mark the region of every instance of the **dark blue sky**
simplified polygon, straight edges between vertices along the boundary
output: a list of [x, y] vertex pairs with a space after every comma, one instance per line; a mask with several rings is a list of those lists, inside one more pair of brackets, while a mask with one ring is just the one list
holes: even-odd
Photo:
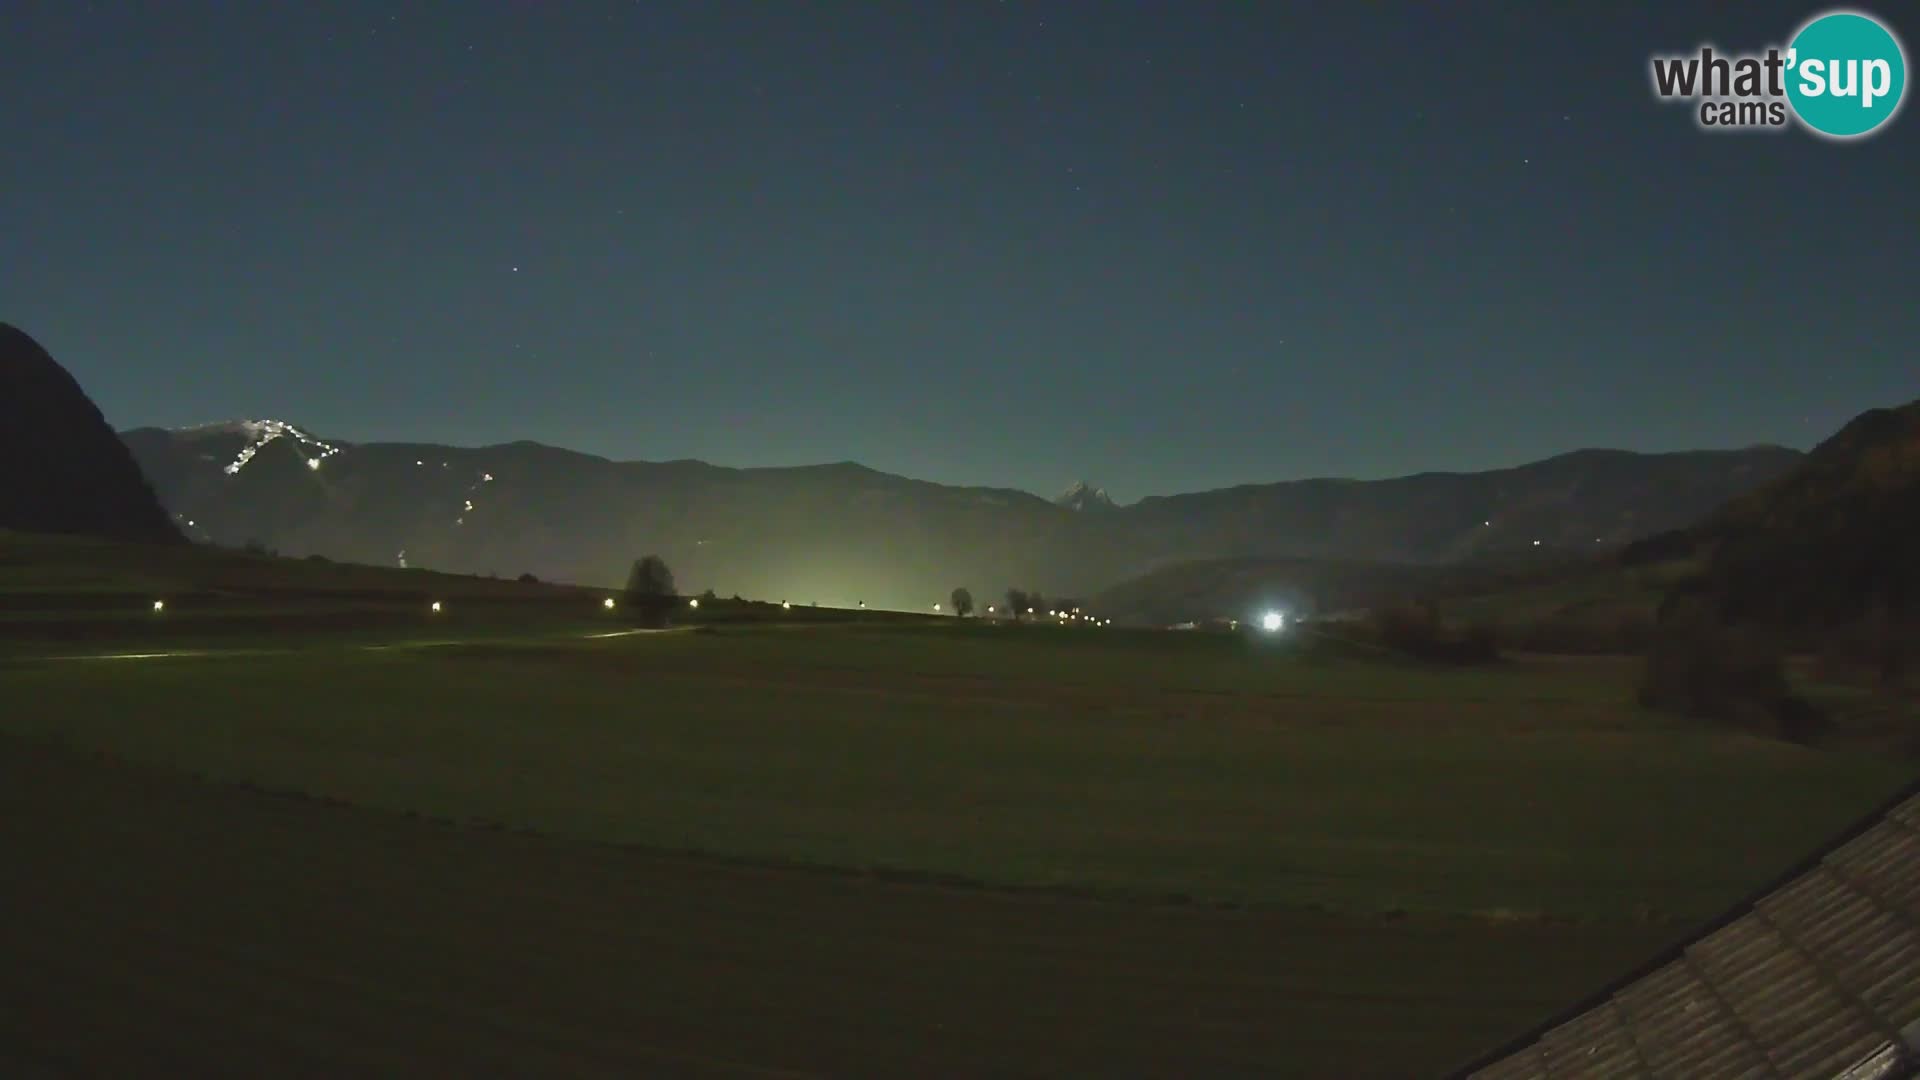
[[1919, 396], [1920, 115], [1909, 108], [1877, 137], [1844, 146], [1789, 132], [1710, 137], [1648, 90], [1649, 53], [1778, 43], [1818, 7], [1765, 4], [1497, 5], [998, 3], [126, 3], [28, 0], [0, 7], [0, 316], [39, 337], [121, 427], [253, 416], [288, 419], [341, 439], [483, 443], [528, 438], [622, 458], [696, 457], [733, 466], [852, 460], [922, 478], [1056, 491], [1083, 474], [1123, 499], [1234, 483], [1499, 466], [1584, 446], [1666, 449], [1817, 441], [1859, 410]]

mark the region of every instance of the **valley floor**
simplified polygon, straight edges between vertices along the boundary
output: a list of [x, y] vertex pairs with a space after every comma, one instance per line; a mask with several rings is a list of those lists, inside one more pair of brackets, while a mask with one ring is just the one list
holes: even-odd
[[262, 793], [8, 738], [0, 742], [0, 848], [8, 852], [9, 912], [0, 929], [0, 1055], [29, 1075], [256, 1074], [271, 1060], [276, 1076], [359, 1073], [716, 1075], [1405, 1075], [1438, 1072], [1572, 998], [1666, 936], [1653, 928], [1507, 926], [1118, 903], [876, 881], [855, 876], [731, 866], [503, 832], [444, 826], [405, 816]]
[[[1909, 764], [1700, 728], [1632, 708], [1623, 665], [1535, 661], [1471, 670], [1424, 668], [1280, 639], [860, 621], [587, 638], [580, 629], [458, 640], [278, 635], [169, 658], [90, 662], [0, 656], [0, 744], [0, 849], [7, 852], [12, 911], [0, 924], [0, 1057], [65, 1072], [339, 1072], [1032, 1075], [1416, 1075], [1443, 1072], [1592, 989], [1766, 880], [1910, 778]], [[122, 644], [128, 652], [166, 651], [165, 626]]]

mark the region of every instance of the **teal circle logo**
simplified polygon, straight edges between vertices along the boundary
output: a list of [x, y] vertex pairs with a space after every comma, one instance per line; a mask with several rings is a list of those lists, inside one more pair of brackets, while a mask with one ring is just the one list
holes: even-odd
[[1839, 140], [1868, 134], [1888, 122], [1899, 109], [1904, 96], [1906, 67], [1904, 51], [1892, 32], [1875, 18], [1852, 11], [1835, 11], [1817, 17], [1805, 24], [1789, 44], [1786, 92], [1792, 109], [1801, 122], [1815, 133]]

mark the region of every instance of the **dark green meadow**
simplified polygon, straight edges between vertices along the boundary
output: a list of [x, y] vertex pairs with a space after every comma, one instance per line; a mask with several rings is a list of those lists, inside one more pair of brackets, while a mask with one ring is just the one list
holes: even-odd
[[0, 843], [9, 859], [8, 912], [0, 927], [0, 1070], [9, 1075], [468, 1075], [825, 1076], [829, 1075], [1402, 1076], [1432, 1074], [1519, 1029], [1658, 942], [1648, 928], [1505, 926], [1127, 903], [934, 886], [671, 857], [557, 838], [448, 826], [397, 815], [274, 795], [0, 738]]
[[[501, 1068], [519, 1072], [1415, 1075], [1443, 1070], [1581, 995], [1776, 874], [1910, 777], [1910, 762], [1788, 745], [1648, 713], [1630, 705], [1634, 664], [1597, 657], [1447, 669], [1402, 662], [1303, 633], [1279, 638], [1050, 627], [710, 605], [697, 626], [635, 634], [592, 593], [437, 581], [419, 595], [250, 595], [227, 578], [159, 618], [78, 603], [14, 603], [0, 654], [0, 823], [23, 905], [0, 923], [0, 968], [16, 972], [0, 1005], [0, 1062], [104, 1073], [286, 1062], [280, 1073]], [[456, 597], [438, 619], [415, 610], [427, 594]], [[52, 639], [28, 624], [50, 618], [80, 630]]]
[[25, 699], [62, 703], [0, 721], [4, 730], [209, 776], [454, 820], [492, 822], [560, 835], [775, 863], [867, 868], [999, 885], [1354, 911], [1688, 920], [1712, 915], [1904, 780], [1905, 766], [1693, 727], [1629, 707], [1625, 666], [1593, 661], [1445, 670], [1348, 657], [1278, 641], [1085, 629], [851, 625], [393, 647], [340, 644], [282, 653], [14, 663], [5, 678]]

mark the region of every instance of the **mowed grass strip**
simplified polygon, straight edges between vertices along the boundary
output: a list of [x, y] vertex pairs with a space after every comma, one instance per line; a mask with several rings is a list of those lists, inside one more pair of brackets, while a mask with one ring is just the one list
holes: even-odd
[[1095, 1075], [1430, 1076], [1513, 1033], [1660, 944], [1652, 927], [1511, 925], [1116, 903], [924, 886], [661, 857], [603, 845], [465, 828], [198, 781], [171, 772], [0, 737], [0, 845], [9, 860], [8, 913], [0, 928], [0, 1065], [61, 1075]]
[[9, 667], [0, 676], [28, 699], [61, 705], [0, 720], [6, 728], [205, 774], [459, 820], [498, 822], [556, 834], [759, 861], [951, 876], [997, 885], [1336, 909], [1680, 922], [1709, 916], [1798, 857], [1907, 778], [1906, 766], [1681, 725], [1629, 707], [1625, 667], [1593, 663], [1454, 671], [1343, 659], [1230, 639], [1094, 631], [854, 628], [750, 631], [390, 652], [319, 650], [285, 656]]

